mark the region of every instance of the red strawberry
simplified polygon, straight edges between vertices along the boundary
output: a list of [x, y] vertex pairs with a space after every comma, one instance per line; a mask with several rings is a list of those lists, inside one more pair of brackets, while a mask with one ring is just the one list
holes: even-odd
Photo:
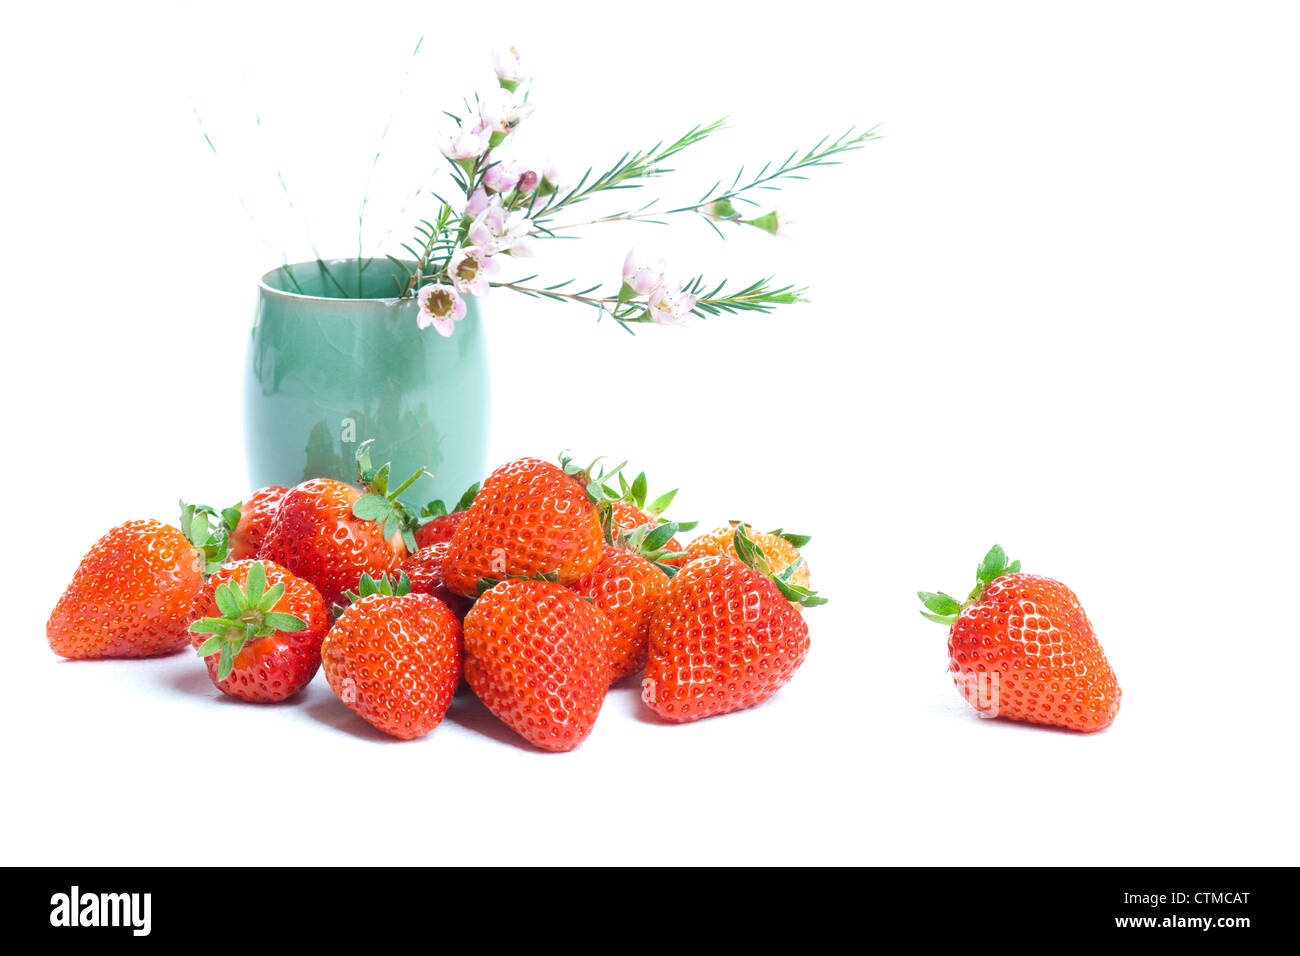
[[449, 546], [446, 540], [422, 548], [401, 562], [399, 571], [409, 577], [411, 593], [428, 593], [441, 600], [462, 620], [472, 604], [471, 600], [449, 591], [443, 583], [442, 568]]
[[363, 573], [380, 574], [395, 570], [407, 553], [400, 541], [389, 540], [382, 525], [355, 515], [353, 508], [362, 495], [360, 490], [334, 479], [317, 478], [301, 483], [286, 492], [258, 555], [275, 562], [315, 585], [324, 600], [334, 604], [345, 590], [357, 587]]
[[596, 565], [602, 554], [603, 534], [597, 511], [584, 483], [555, 465], [527, 457], [500, 467], [487, 478], [453, 538], [442, 570], [445, 583], [453, 592], [472, 597], [478, 593], [480, 581], [553, 574], [561, 585], [573, 584]]
[[203, 582], [204, 572], [215, 570], [225, 553], [225, 533], [210, 531], [206, 515], [197, 515], [191, 510], [183, 514], [195, 543], [174, 527], [155, 520], [135, 520], [113, 528], [99, 540], [83, 558], [47, 622], [46, 637], [54, 652], [66, 658], [145, 657], [176, 652], [187, 645], [188, 607]]
[[404, 740], [426, 735], [442, 721], [461, 677], [461, 624], [447, 606], [430, 595], [406, 593], [383, 580], [377, 585], [367, 577], [362, 584], [362, 595], [342, 613], [326, 637], [321, 651], [326, 677], [333, 692], [348, 707], [380, 731]]
[[461, 497], [452, 511], [448, 513], [446, 506], [442, 500], [432, 501], [421, 510], [421, 517], [425, 521], [415, 532], [415, 540], [418, 547], [422, 549], [437, 543], [449, 541], [464, 518], [479, 489], [479, 483], [474, 483]]
[[415, 531], [415, 540], [418, 548], [425, 548], [435, 544], [449, 542], [468, 512], [460, 511], [436, 517], [422, 525]]
[[246, 501], [228, 511], [228, 518], [238, 514], [234, 526], [231, 530], [228, 560], [239, 560], [256, 556], [273, 520], [281, 500], [288, 490], [282, 486], [268, 486], [257, 491]]
[[949, 626], [949, 668], [959, 692], [984, 715], [1058, 726], [1084, 732], [1104, 729], [1112, 723], [1120, 706], [1121, 690], [1090, 623], [1074, 592], [1051, 578], [1019, 573], [1020, 561], [1008, 563], [1003, 549], [995, 544], [978, 567], [976, 587], [964, 603], [942, 592], [917, 592], [927, 610], [921, 612], [926, 618]]
[[547, 581], [509, 580], [492, 587], [479, 598], [465, 619], [465, 676], [472, 689], [490, 711], [536, 747], [551, 751], [568, 751], [578, 746], [589, 734], [603, 702], [609, 682], [609, 622], [592, 605], [566, 588]]
[[395, 571], [413, 547], [414, 518], [396, 499], [423, 472], [418, 472], [397, 489], [388, 491], [388, 464], [377, 470], [370, 468], [367, 441], [358, 451], [358, 474], [366, 492], [334, 479], [318, 478], [301, 483], [285, 493], [257, 556], [271, 560], [315, 585], [328, 605], [337, 602], [344, 591], [358, 587], [362, 574], [380, 575]]
[[277, 702], [292, 696], [306, 687], [320, 666], [320, 647], [329, 625], [329, 612], [317, 589], [308, 582], [294, 576], [274, 562], [244, 559], [229, 563], [216, 572], [200, 590], [189, 610], [191, 643], [205, 660], [211, 680], [223, 693], [251, 702]]
[[809, 648], [808, 628], [794, 600], [807, 607], [825, 602], [805, 589], [790, 584], [788, 571], [773, 578], [760, 549], [737, 527], [734, 544], [743, 561], [720, 555], [695, 558], [676, 574], [651, 618], [649, 659], [643, 684], [642, 700], [666, 720], [682, 722], [747, 708], [762, 702], [787, 683], [804, 660]]
[[651, 614], [669, 586], [669, 576], [652, 562], [635, 553], [606, 545], [600, 563], [572, 588], [576, 594], [591, 600], [592, 604], [605, 615], [610, 624], [609, 658], [611, 671], [610, 683], [616, 683], [644, 669], [647, 657]]

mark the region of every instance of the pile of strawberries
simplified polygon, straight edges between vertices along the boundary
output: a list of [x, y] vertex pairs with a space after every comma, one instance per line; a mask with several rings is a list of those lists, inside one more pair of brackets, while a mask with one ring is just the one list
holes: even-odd
[[330, 478], [261, 489], [236, 509], [182, 505], [181, 529], [153, 520], [132, 521], [110, 530], [84, 558], [46, 625], [50, 648], [67, 658], [148, 657], [194, 647], [220, 691], [249, 702], [283, 701], [304, 689], [321, 666], [338, 700], [379, 730], [404, 740], [427, 734], [441, 722], [462, 678], [489, 710], [533, 745], [549, 751], [571, 751], [590, 734], [610, 685], [642, 674], [642, 700], [660, 717], [677, 723], [746, 708], [765, 700], [791, 679], [809, 651], [809, 634], [801, 609], [824, 602], [810, 588], [802, 535], [762, 533], [736, 521], [681, 546], [675, 536], [694, 525], [663, 520], [672, 492], [647, 505], [644, 474], [628, 484], [621, 473], [525, 458], [498, 468], [451, 509], [435, 501], [416, 515], [398, 499], [420, 473], [390, 491], [388, 465], [374, 469], [364, 444], [357, 454], [359, 488]]

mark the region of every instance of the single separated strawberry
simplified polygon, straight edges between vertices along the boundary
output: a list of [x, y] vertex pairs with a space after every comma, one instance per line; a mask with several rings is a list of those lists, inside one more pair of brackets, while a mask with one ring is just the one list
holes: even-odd
[[269, 486], [255, 492], [245, 501], [222, 512], [230, 527], [230, 546], [228, 560], [240, 560], [256, 556], [277, 512], [280, 503], [288, 489], [282, 486]]
[[488, 583], [511, 577], [553, 576], [561, 585], [573, 585], [600, 562], [604, 538], [596, 503], [608, 489], [587, 471], [564, 468], [533, 458], [523, 458], [498, 468], [487, 478], [452, 539], [442, 570], [445, 585], [458, 594], [473, 598]]
[[377, 581], [364, 574], [352, 604], [344, 610], [326, 636], [322, 648], [323, 667], [331, 690], [346, 706], [377, 729], [399, 739], [411, 739], [430, 733], [443, 719], [461, 677], [462, 651], [462, 624], [446, 605], [429, 595], [409, 593], [409, 581], [403, 574], [395, 587], [385, 575]]
[[810, 635], [799, 606], [809, 607], [826, 602], [808, 589], [791, 583], [798, 563], [774, 575], [761, 549], [749, 539], [742, 525], [732, 533], [739, 560], [721, 554], [692, 559], [674, 577], [651, 617], [649, 658], [642, 686], [642, 700], [657, 714], [670, 721], [683, 722], [751, 707], [767, 699], [790, 680], [807, 655]]
[[1004, 549], [995, 544], [977, 568], [977, 584], [964, 603], [942, 592], [917, 592], [924, 606], [923, 617], [949, 627], [949, 668], [960, 694], [984, 715], [1058, 726], [1085, 732], [1104, 729], [1112, 723], [1120, 706], [1121, 690], [1090, 623], [1074, 592], [1059, 582], [1045, 577], [1020, 573], [1020, 561], [1008, 562]]
[[311, 479], [289, 489], [283, 497], [257, 556], [275, 562], [314, 585], [328, 604], [336, 603], [346, 590], [357, 588], [363, 574], [380, 575], [395, 571], [414, 547], [415, 517], [397, 499], [423, 472], [422, 468], [396, 489], [388, 490], [388, 463], [378, 469], [371, 467], [367, 441], [357, 452], [358, 479], [364, 491], [337, 480], [323, 478]]
[[440, 499], [432, 501], [422, 508], [419, 516], [421, 523], [415, 534], [415, 541], [418, 548], [423, 549], [437, 543], [449, 541], [464, 518], [478, 492], [480, 484], [476, 482], [467, 489], [449, 513], [444, 502]]
[[495, 585], [477, 600], [465, 620], [465, 678], [478, 697], [491, 712], [537, 748], [558, 752], [572, 750], [588, 736], [603, 703], [609, 683], [609, 621], [588, 602], [566, 588], [552, 582], [515, 579]]
[[47, 621], [46, 636], [52, 651], [66, 658], [146, 657], [173, 653], [188, 645], [188, 608], [206, 575], [216, 570], [226, 555], [227, 539], [223, 527], [210, 524], [210, 516], [182, 503], [182, 523], [187, 533], [154, 519], [131, 521], [111, 529], [86, 553]]
[[[799, 550], [811, 540], [809, 536], [786, 533], [781, 529], [771, 532], [758, 532], [746, 524], [744, 528], [747, 537], [761, 548], [773, 572], [778, 574], [793, 565], [798, 565], [791, 579], [792, 583], [806, 588], [810, 586], [810, 571]], [[728, 525], [701, 535], [692, 541], [687, 549], [687, 560], [709, 555], [723, 555], [739, 558], [734, 542], [736, 528], [743, 523], [731, 520]]]
[[191, 605], [189, 631], [198, 655], [204, 657], [211, 681], [224, 693], [253, 703], [280, 702], [307, 687], [320, 665], [320, 647], [330, 623], [328, 608], [314, 586], [271, 561], [242, 559], [224, 565], [204, 585]]

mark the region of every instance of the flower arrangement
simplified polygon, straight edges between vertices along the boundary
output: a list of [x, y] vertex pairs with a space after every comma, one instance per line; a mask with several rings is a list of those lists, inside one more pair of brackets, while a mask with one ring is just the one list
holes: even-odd
[[725, 127], [723, 120], [696, 126], [674, 141], [627, 153], [601, 174], [591, 168], [571, 182], [553, 165], [528, 165], [508, 154], [517, 130], [533, 113], [530, 78], [516, 49], [495, 56], [496, 87], [467, 101], [463, 113], [445, 113], [451, 123], [438, 139], [457, 191], [453, 201], [433, 193], [440, 206], [436, 214], [415, 224], [411, 241], [401, 243], [410, 260], [388, 255], [405, 280], [394, 276], [396, 296], [417, 300], [419, 326], [450, 337], [467, 310], [465, 296], [483, 297], [496, 287], [530, 296], [590, 306], [631, 332], [635, 324], [683, 325], [688, 317], [771, 310], [776, 306], [803, 301], [803, 289], [764, 278], [739, 287], [725, 281], [710, 283], [701, 275], [679, 282], [662, 259], [645, 257], [636, 248], [625, 257], [621, 280], [613, 290], [602, 291], [602, 284], [574, 290], [574, 280], [536, 285], [537, 275], [505, 279], [502, 263], [535, 256], [545, 241], [581, 228], [625, 220], [663, 224], [670, 218], [693, 214], [721, 235], [724, 228], [749, 227], [777, 235], [783, 224], [774, 210], [762, 212], [754, 196], [805, 176], [812, 168], [838, 164], [838, 158], [878, 137], [874, 129], [824, 138], [806, 152], [793, 151], [783, 163], [768, 163], [749, 177], [743, 168], [729, 181], [720, 180], [695, 202], [663, 209], [658, 200], [577, 222], [567, 217], [574, 208], [604, 194], [638, 187], [671, 171], [664, 163]]

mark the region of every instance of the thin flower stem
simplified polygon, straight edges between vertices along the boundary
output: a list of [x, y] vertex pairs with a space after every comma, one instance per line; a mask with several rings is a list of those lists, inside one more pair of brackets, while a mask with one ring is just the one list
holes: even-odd
[[595, 297], [571, 293], [566, 293], [540, 288], [526, 286], [510, 282], [491, 282], [490, 286], [509, 289], [520, 293], [539, 296], [554, 299], [561, 299], [579, 302], [592, 305], [604, 305], [618, 302], [616, 296]]
[[[404, 72], [397, 96], [385, 122], [366, 181], [358, 214], [358, 233], [357, 237], [358, 261], [364, 262], [363, 242], [364, 218], [369, 199], [370, 190], [396, 111], [396, 104], [402, 102], [405, 95], [413, 62], [419, 54], [425, 38], [421, 35], [418, 39]], [[359, 296], [361, 279], [359, 274], [358, 285]]]
[[[723, 294], [725, 283], [720, 283], [705, 295], [699, 295], [706, 287], [702, 277], [697, 277], [684, 287], [684, 291], [698, 296], [692, 312], [702, 315], [715, 315], [721, 312], [757, 311], [768, 312], [776, 306], [804, 301], [804, 290], [789, 286], [771, 288], [768, 279], [759, 280], [736, 292]], [[491, 286], [509, 289], [529, 296], [547, 298], [557, 301], [572, 301], [607, 310], [612, 317], [621, 322], [634, 321], [652, 321], [644, 315], [648, 307], [645, 302], [636, 300], [620, 301], [619, 296], [590, 296], [587, 290], [581, 293], [558, 292], [559, 286], [543, 287], [526, 286], [518, 282], [491, 282]]]

